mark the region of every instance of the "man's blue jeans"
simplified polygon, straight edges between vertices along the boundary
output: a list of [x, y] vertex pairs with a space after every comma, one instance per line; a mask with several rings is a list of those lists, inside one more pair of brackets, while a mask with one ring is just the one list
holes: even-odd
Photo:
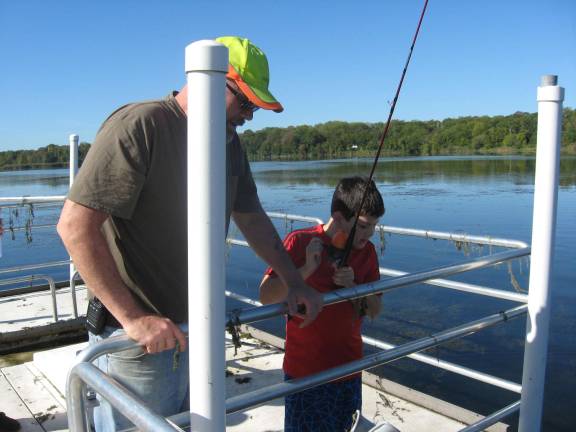
[[[175, 358], [175, 350], [166, 351], [156, 354], [146, 354], [140, 346], [126, 351], [101, 356], [94, 362], [100, 369], [119, 382], [141, 399], [155, 412], [163, 416], [168, 416], [189, 410], [189, 375], [188, 371], [189, 349], [181, 353]], [[98, 397], [100, 406], [94, 409], [94, 419], [97, 432], [115, 432], [133, 426], [131, 422], [117, 411], [103, 398]], [[125, 334], [124, 330], [110, 327], [106, 327], [103, 333], [97, 336], [90, 334], [90, 344], [109, 337]], [[187, 324], [180, 328], [187, 332]]]

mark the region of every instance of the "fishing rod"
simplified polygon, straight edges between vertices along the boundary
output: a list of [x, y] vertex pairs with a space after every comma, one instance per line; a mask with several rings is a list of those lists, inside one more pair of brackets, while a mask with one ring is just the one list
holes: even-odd
[[379, 145], [371, 170], [364, 189], [361, 202], [355, 217], [354, 223], [348, 236], [343, 253], [338, 264], [338, 268], [346, 266], [352, 247], [356, 231], [358, 221], [367, 196], [368, 191], [381, 153], [382, 148], [390, 126], [391, 121], [403, 83], [412, 55], [414, 48], [428, 4], [428, 0], [425, 1], [412, 42], [406, 62], [390, 109], [388, 117]]

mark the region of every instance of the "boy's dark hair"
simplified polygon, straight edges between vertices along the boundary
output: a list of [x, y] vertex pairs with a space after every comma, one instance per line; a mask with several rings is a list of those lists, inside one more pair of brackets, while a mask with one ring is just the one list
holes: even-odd
[[[332, 200], [331, 207], [331, 213], [333, 214], [338, 210], [347, 221], [357, 214], [367, 182], [368, 178], [366, 177], [355, 176], [341, 179], [335, 189]], [[370, 179], [367, 195], [360, 215], [365, 215], [379, 218], [383, 215], [385, 211], [383, 199], [374, 182]]]

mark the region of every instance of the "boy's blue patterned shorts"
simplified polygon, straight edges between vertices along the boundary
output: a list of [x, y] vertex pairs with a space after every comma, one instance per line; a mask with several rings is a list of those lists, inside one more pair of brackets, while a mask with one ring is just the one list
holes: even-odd
[[[329, 383], [315, 387], [306, 391], [290, 395], [285, 398], [285, 432], [345, 432], [350, 430], [353, 422], [353, 416], [356, 411], [361, 409], [361, 377], [357, 377], [350, 380]], [[286, 375], [285, 380], [292, 379]]]

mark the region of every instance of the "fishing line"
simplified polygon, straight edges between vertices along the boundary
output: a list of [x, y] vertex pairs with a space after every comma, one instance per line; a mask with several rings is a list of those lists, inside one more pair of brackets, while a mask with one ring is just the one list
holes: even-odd
[[391, 121], [403, 83], [412, 55], [416, 41], [418, 37], [422, 22], [427, 8], [428, 0], [425, 1], [412, 42], [406, 62], [392, 103], [384, 130], [382, 134], [377, 152], [368, 178], [363, 193], [361, 202], [355, 217], [354, 223], [348, 237], [343, 254], [338, 264], [338, 268], [346, 266], [352, 247], [359, 218], [366, 199], [368, 190], [380, 156], [382, 148], [390, 126]]

